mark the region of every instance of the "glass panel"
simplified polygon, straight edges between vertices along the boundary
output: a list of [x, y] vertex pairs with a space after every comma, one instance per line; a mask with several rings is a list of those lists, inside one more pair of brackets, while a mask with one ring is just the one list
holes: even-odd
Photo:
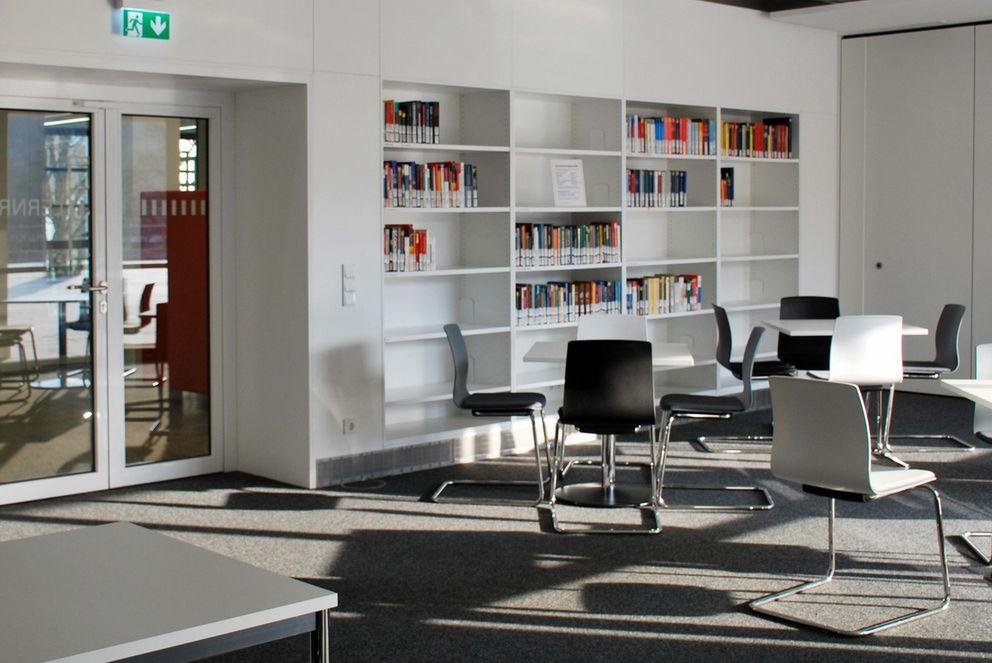
[[91, 280], [91, 116], [86, 114], [7, 110], [0, 109], [0, 484], [94, 471], [91, 298], [73, 287]]
[[126, 462], [128, 466], [209, 455], [209, 321], [208, 282], [207, 120], [127, 115], [122, 119], [124, 348], [125, 426]]

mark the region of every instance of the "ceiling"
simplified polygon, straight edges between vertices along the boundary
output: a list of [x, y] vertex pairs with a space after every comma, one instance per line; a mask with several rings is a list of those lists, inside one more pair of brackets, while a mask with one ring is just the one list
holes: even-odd
[[707, 0], [712, 2], [770, 12], [770, 17], [775, 20], [838, 32], [843, 35], [872, 33], [992, 21], [992, 0], [747, 0]]

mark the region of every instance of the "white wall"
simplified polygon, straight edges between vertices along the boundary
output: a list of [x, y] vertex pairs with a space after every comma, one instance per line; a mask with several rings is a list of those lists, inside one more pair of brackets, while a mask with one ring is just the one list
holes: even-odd
[[238, 93], [236, 97], [235, 131], [236, 259], [236, 312], [235, 335], [238, 462], [241, 470], [298, 485], [310, 485], [308, 362], [308, 311], [307, 109], [307, 94], [304, 86], [285, 86]]

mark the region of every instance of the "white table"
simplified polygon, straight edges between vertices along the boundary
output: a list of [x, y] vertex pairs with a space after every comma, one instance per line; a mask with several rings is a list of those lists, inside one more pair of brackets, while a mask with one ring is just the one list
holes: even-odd
[[89, 387], [89, 381], [81, 378], [68, 377], [66, 363], [68, 353], [67, 342], [67, 306], [72, 303], [82, 304], [90, 301], [89, 295], [67, 289], [63, 292], [47, 290], [43, 294], [24, 296], [0, 301], [0, 303], [10, 305], [33, 304], [57, 304], [57, 322], [59, 361], [57, 376], [53, 378], [34, 382], [31, 386], [41, 389], [56, 389]]
[[[958, 379], [941, 379], [940, 381], [943, 387], [955, 395], [964, 397], [981, 406], [992, 408], [992, 380]], [[976, 532], [970, 531], [962, 534], [963, 541], [988, 565], [992, 565], [992, 551], [982, 550], [972, 539], [992, 539], [992, 532]], [[992, 581], [992, 575], [987, 578]]]
[[328, 611], [338, 605], [336, 593], [245, 564], [135, 525], [121, 522], [0, 543], [0, 565], [3, 589], [0, 593], [0, 658], [7, 661], [51, 661], [96, 662], [131, 658], [161, 661], [194, 660], [311, 631], [311, 659], [328, 662]]
[[[694, 366], [694, 360], [688, 344], [682, 343], [652, 343], [652, 359], [654, 367], [669, 367], [674, 368]], [[566, 361], [568, 341], [536, 341], [523, 357], [523, 361], [528, 362], [557, 363], [564, 364]]]
[[[802, 337], [813, 337], [832, 336], [834, 329], [834, 319], [772, 319], [763, 321], [759, 324], [789, 336]], [[927, 336], [929, 332], [927, 328], [903, 323], [903, 336]]]

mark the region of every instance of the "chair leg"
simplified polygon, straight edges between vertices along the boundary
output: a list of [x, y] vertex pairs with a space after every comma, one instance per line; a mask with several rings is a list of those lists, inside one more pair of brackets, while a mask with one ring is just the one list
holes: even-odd
[[967, 531], [962, 534], [961, 537], [969, 548], [987, 565], [992, 565], [992, 550], [980, 548], [974, 539], [988, 539], [992, 540], [992, 532], [987, 532]]
[[[665, 420], [661, 450], [660, 472], [657, 485], [658, 491], [658, 506], [667, 510], [678, 511], [684, 510], [733, 512], [748, 511], [771, 510], [774, 506], [774, 502], [769, 492], [765, 488], [757, 486], [726, 486], [679, 484], [664, 485], [664, 476], [668, 447], [670, 441], [672, 424], [678, 415], [666, 411], [663, 416]], [[762, 501], [756, 504], [737, 506], [700, 504], [679, 506], [671, 506], [662, 499], [661, 492], [665, 490], [720, 491], [751, 492], [759, 495]]]
[[805, 592], [832, 581], [836, 570], [836, 555], [834, 542], [835, 514], [835, 499], [829, 498], [828, 541], [829, 567], [827, 573], [814, 580], [750, 601], [748, 605], [752, 611], [774, 617], [781, 620], [832, 632], [837, 634], [854, 637], [869, 635], [928, 616], [946, 609], [950, 603], [950, 586], [944, 541], [942, 511], [938, 492], [928, 485], [919, 487], [929, 489], [933, 495], [942, 575], [943, 597], [937, 606], [923, 609], [857, 629], [840, 629], [824, 623], [801, 617], [787, 615], [771, 608], [770, 604], [793, 595]]
[[[877, 432], [876, 455], [903, 468], [910, 468], [908, 464], [893, 454], [889, 441], [889, 432], [892, 416], [892, 409], [894, 401], [894, 392], [895, 388], [894, 384], [889, 387], [887, 397], [884, 390], [878, 390], [877, 397], [878, 412], [876, 421], [877, 425]], [[884, 416], [883, 411], [887, 412]]]
[[[538, 438], [535, 414], [531, 412], [530, 417], [534, 446], [536, 466], [538, 478], [537, 482], [521, 480], [473, 480], [469, 479], [455, 480], [447, 480], [441, 483], [431, 496], [430, 501], [435, 503], [489, 505], [539, 506], [545, 499], [545, 486], [548, 481], [545, 477], [541, 459], [541, 445]], [[441, 496], [446, 489], [452, 486], [462, 486], [464, 485], [484, 487], [536, 486], [538, 493], [537, 500], [530, 502], [523, 502], [519, 499], [503, 498], [445, 498]]]

